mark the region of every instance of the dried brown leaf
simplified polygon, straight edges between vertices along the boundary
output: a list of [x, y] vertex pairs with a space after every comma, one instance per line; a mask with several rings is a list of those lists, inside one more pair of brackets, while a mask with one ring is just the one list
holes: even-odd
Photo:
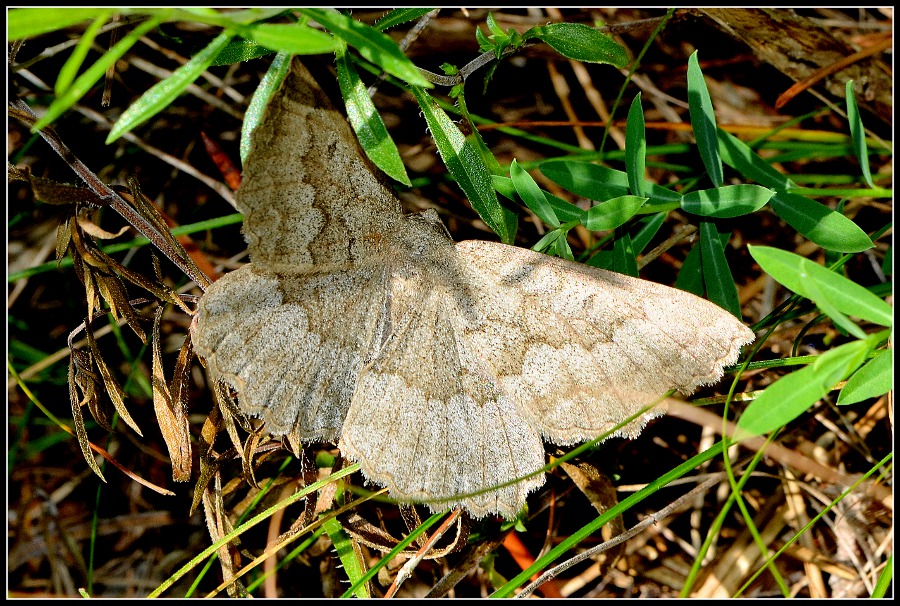
[[75, 434], [83, 455], [90, 468], [105, 482], [105, 479], [93, 456], [88, 438], [83, 416], [81, 411], [82, 401], [79, 400], [76, 384], [76, 361], [80, 355], [87, 355], [86, 353], [73, 349], [71, 354], [68, 372], [68, 379], [70, 402], [72, 410]]
[[85, 333], [92, 355], [92, 359], [102, 378], [106, 388], [106, 392], [122, 420], [140, 436], [144, 436], [138, 426], [130, 414], [126, 407], [123, 399], [124, 393], [113, 375], [107, 366], [100, 352], [91, 328], [90, 322], [85, 321]]
[[189, 481], [191, 468], [191, 452], [189, 426], [186, 411], [181, 404], [174, 401], [164, 376], [160, 338], [160, 325], [164, 307], [159, 307], [156, 312], [152, 331], [152, 384], [154, 408], [163, 438], [166, 444], [172, 464], [173, 479], [178, 482]]

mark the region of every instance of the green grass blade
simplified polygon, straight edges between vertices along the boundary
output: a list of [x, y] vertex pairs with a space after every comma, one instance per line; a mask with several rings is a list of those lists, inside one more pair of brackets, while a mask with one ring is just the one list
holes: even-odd
[[779, 191], [768, 201], [773, 211], [792, 227], [811, 241], [828, 250], [847, 253], [856, 253], [872, 248], [874, 244], [865, 232], [851, 220], [840, 213], [809, 198], [795, 194], [786, 193]]
[[97, 16], [79, 40], [74, 50], [60, 70], [54, 87], [54, 91], [57, 97], [63, 95], [68, 89], [74, 80], [84, 61], [100, 29], [113, 14], [113, 10], [107, 10], [101, 14]]
[[341, 48], [340, 42], [327, 34], [300, 23], [292, 24], [262, 24], [240, 29], [241, 35], [261, 45], [274, 51], [302, 55], [308, 55], [334, 52]]
[[373, 27], [377, 30], [382, 32], [397, 25], [421, 18], [431, 12], [434, 8], [401, 8], [394, 9], [377, 21]]
[[716, 187], [720, 187], [724, 180], [722, 162], [718, 149], [718, 142], [716, 121], [710, 96], [697, 57], [697, 50], [689, 56], [687, 77], [689, 112], [694, 133], [702, 160], [712, 182]]
[[775, 192], [766, 188], [751, 184], [740, 184], [719, 187], [713, 189], [697, 190], [683, 195], [681, 201], [681, 208], [687, 212], [697, 215], [716, 218], [731, 218], [752, 213], [763, 207], [771, 198]]
[[855, 97], [853, 86], [853, 81], [849, 80], [846, 84], [846, 94], [847, 112], [850, 130], [853, 143], [854, 152], [859, 162], [861, 171], [866, 183], [873, 189], [875, 186], [872, 177], [868, 157], [868, 152], [865, 137], [865, 132], [861, 117]]
[[422, 110], [439, 152], [450, 173], [464, 191], [476, 212], [501, 239], [504, 243], [511, 244], [514, 234], [510, 229], [492, 184], [491, 176], [481, 158], [464, 136], [456, 125], [425, 90], [419, 87], [412, 87], [411, 90]]
[[560, 223], [553, 209], [548, 202], [541, 189], [530, 175], [514, 159], [510, 167], [510, 176], [520, 198], [543, 222], [554, 229], [559, 227]]
[[658, 492], [661, 488], [721, 454], [723, 443], [719, 442], [707, 450], [697, 455], [650, 483], [642, 489], [621, 501], [603, 514], [570, 535], [538, 559], [530, 566], [493, 593], [490, 597], [502, 598], [511, 596], [516, 588], [527, 582], [533, 575], [545, 569], [581, 542], [595, 534], [606, 524], [646, 498]]
[[44, 116], [35, 123], [31, 132], [36, 132], [50, 124], [82, 98], [99, 79], [105, 76], [107, 68], [124, 55], [141, 37], [159, 24], [161, 19], [151, 19], [140, 24], [102, 56], [90, 67], [77, 78], [62, 96], [56, 98], [48, 108]]
[[626, 171], [631, 192], [634, 196], [646, 197], [645, 184], [646, 140], [645, 123], [640, 102], [641, 96], [640, 91], [632, 102], [628, 115], [626, 127]]
[[374, 104], [352, 63], [348, 60], [345, 49], [343, 48], [337, 52], [337, 73], [339, 86], [346, 106], [348, 118], [365, 153], [373, 163], [390, 177], [407, 186], [412, 186], [398, 150]]
[[721, 238], [714, 222], [704, 221], [700, 223], [700, 246], [702, 261], [702, 270], [704, 282], [709, 299], [739, 319], [742, 317], [736, 286], [725, 256]]
[[830, 350], [818, 358], [816, 362], [783, 377], [765, 389], [758, 399], [752, 402], [738, 421], [735, 439], [739, 440], [769, 432], [790, 423], [823, 397], [840, 381], [861, 365], [871, 349], [871, 340], [857, 340]]
[[240, 157], [243, 165], [250, 151], [252, 132], [261, 121], [268, 103], [272, 96], [279, 88], [290, 68], [291, 60], [291, 54], [282, 52], [277, 54], [254, 92], [245, 115], [241, 131], [240, 148]]
[[56, 7], [54, 8], [17, 8], [9, 10], [7, 14], [7, 37], [10, 41], [17, 40], [59, 30], [88, 20], [95, 19], [109, 11], [105, 8], [70, 8]]
[[850, 378], [842, 390], [837, 401], [837, 405], [847, 405], [857, 403], [864, 400], [881, 396], [892, 390], [893, 386], [893, 349], [884, 349], [875, 352], [874, 356], [854, 374]]
[[340, 560], [349, 581], [356, 588], [353, 592], [353, 596], [360, 598], [367, 598], [371, 597], [365, 582], [360, 582], [365, 573], [365, 564], [362, 559], [361, 554], [354, 546], [352, 540], [337, 518], [330, 518], [322, 525], [331, 540]]
[[760, 267], [780, 283], [792, 291], [818, 303], [805, 286], [810, 280], [814, 280], [822, 297], [827, 297], [832, 305], [842, 313], [869, 321], [885, 327], [892, 327], [892, 310], [891, 306], [864, 287], [853, 282], [845, 277], [803, 257], [790, 252], [770, 247], [749, 245], [749, 251]]
[[589, 231], [605, 231], [614, 229], [622, 225], [637, 213], [647, 200], [648, 198], [628, 195], [611, 199], [593, 206], [587, 211], [583, 224]]
[[433, 86], [392, 39], [375, 29], [342, 14], [333, 9], [310, 9], [300, 9], [303, 14], [314, 20], [358, 50], [361, 55], [391, 74], [412, 85], [429, 88]]
[[618, 234], [614, 242], [613, 253], [613, 271], [634, 277], [638, 277], [639, 272], [633, 247], [630, 235], [626, 230], [621, 230], [622, 234]]
[[106, 140], [107, 144], [111, 143], [140, 124], [152, 117], [167, 107], [211, 65], [213, 61], [227, 45], [232, 36], [231, 32], [223, 32], [189, 61], [173, 72], [171, 76], [159, 82], [148, 90], [135, 102], [129, 106], [113, 126]]
[[764, 160], [751, 148], [745, 143], [733, 135], [718, 128], [717, 132], [718, 148], [722, 160], [746, 178], [767, 187], [778, 190], [786, 190], [796, 186], [790, 179], [781, 173]]
[[693, 246], [686, 257], [680, 269], [674, 285], [677, 288], [689, 292], [698, 296], [703, 296], [704, 292], [703, 272], [702, 263], [701, 248], [699, 243]]

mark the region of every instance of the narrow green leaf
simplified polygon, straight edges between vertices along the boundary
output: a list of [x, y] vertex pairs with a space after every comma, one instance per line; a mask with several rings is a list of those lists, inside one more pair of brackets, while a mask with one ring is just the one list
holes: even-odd
[[631, 191], [635, 196], [645, 197], [647, 194], [644, 180], [646, 155], [646, 142], [645, 123], [640, 102], [641, 94], [639, 91], [631, 105], [628, 115], [626, 129], [626, 171]]
[[868, 152], [865, 137], [865, 132], [863, 124], [856, 100], [853, 85], [853, 81], [849, 80], [846, 84], [846, 93], [847, 113], [853, 144], [854, 152], [860, 164], [860, 168], [863, 176], [869, 187], [875, 187], [872, 177], [868, 157]]
[[78, 8], [54, 7], [52, 8], [15, 8], [8, 11], [7, 16], [7, 37], [10, 41], [17, 40], [59, 30], [88, 20], [95, 19], [108, 12], [107, 8], [100, 7], [94, 8]]
[[610, 64], [620, 68], [625, 66], [628, 62], [628, 55], [624, 48], [607, 35], [587, 25], [575, 23], [555, 23], [530, 29], [522, 35], [523, 40], [538, 38], [549, 45], [562, 55], [570, 59], [587, 62]]
[[475, 210], [490, 228], [495, 231], [504, 243], [512, 244], [514, 234], [506, 220], [504, 208], [500, 204], [492, 185], [491, 176], [480, 157], [454, 123], [437, 103], [424, 89], [415, 86], [410, 88], [422, 110], [439, 152], [450, 173], [466, 194]]
[[629, 194], [629, 187], [628, 178], [626, 173], [588, 162], [565, 160], [554, 160], [540, 163], [539, 168], [545, 176], [565, 189], [578, 195], [593, 200], [604, 200]]
[[860, 252], [872, 248], [874, 245], [868, 235], [853, 222], [842, 214], [807, 197], [778, 191], [768, 202], [776, 214], [800, 233], [823, 248], [833, 251], [848, 253]]
[[100, 29], [114, 12], [111, 10], [106, 10], [94, 20], [82, 36], [72, 53], [60, 70], [55, 84], [54, 91], [57, 97], [65, 93], [74, 80], [84, 61]]
[[639, 273], [630, 235], [624, 228], [617, 236], [614, 242], [613, 255], [613, 271], [634, 277], [638, 277]]
[[433, 86], [421, 73], [393, 40], [384, 34], [333, 9], [301, 8], [303, 14], [314, 20], [358, 50], [361, 55], [391, 74], [413, 85], [428, 88]]
[[637, 213], [647, 200], [648, 198], [628, 195], [611, 199], [593, 206], [587, 211], [583, 224], [589, 231], [607, 231], [618, 227], [622, 225]]
[[290, 68], [291, 60], [291, 54], [282, 52], [276, 55], [256, 89], [245, 113], [241, 131], [241, 136], [239, 149], [242, 165], [245, 161], [250, 151], [252, 132], [261, 121], [268, 103], [272, 96], [279, 88]]
[[337, 52], [337, 72], [340, 89], [345, 102], [348, 118], [365, 153], [374, 164], [392, 178], [406, 185], [412, 186], [396, 145], [390, 136], [365, 87], [351, 62], [347, 58], [344, 48]]
[[510, 167], [510, 175], [517, 192], [524, 203], [546, 224], [553, 228], [558, 228], [560, 223], [553, 210], [542, 191], [534, 180], [525, 170], [520, 167], [514, 158]]
[[[589, 162], [577, 160], [554, 160], [540, 162], [539, 168], [544, 175], [567, 190], [588, 199], [602, 201], [617, 197], [628, 195], [630, 186], [628, 173]], [[644, 181], [645, 194], [650, 200], [647, 204], [681, 204], [681, 194], [662, 186]]]
[[[777, 281], [792, 291], [818, 303], [804, 285], [807, 280], [815, 280], [822, 297], [827, 297], [831, 305], [842, 313], [888, 327], [892, 327], [892, 310], [891, 306], [864, 287], [859, 285], [843, 276], [805, 258], [790, 252], [771, 247], [748, 245], [749, 252], [761, 267]], [[800, 276], [806, 274], [805, 279]]]
[[213, 66], [228, 65], [246, 61], [268, 55], [273, 54], [272, 50], [252, 40], [240, 39], [230, 40], [228, 45], [224, 48], [214, 60], [211, 65]]
[[559, 236], [556, 241], [556, 256], [567, 260], [574, 261], [573, 253], [567, 239], [567, 234], [561, 231]]
[[366, 571], [361, 552], [354, 545], [353, 541], [336, 518], [328, 518], [322, 526], [330, 538], [340, 560], [347, 578], [355, 588], [353, 595], [358, 598], [367, 598], [371, 597], [367, 586], [364, 582], [360, 582]]
[[687, 78], [688, 84], [689, 112], [700, 155], [712, 182], [716, 187], [720, 187], [724, 181], [722, 161], [718, 151], [718, 142], [716, 121], [710, 96], [697, 57], [697, 50], [689, 57]]
[[421, 18], [431, 12], [435, 8], [402, 8], [398, 9], [393, 9], [375, 23], [374, 28], [379, 31], [384, 31], [397, 25]]
[[801, 267], [799, 278], [800, 284], [811, 300], [814, 301], [821, 311], [829, 317], [836, 326], [859, 339], [865, 339], [867, 335], [858, 325], [853, 322], [836, 307], [827, 295], [823, 293], [819, 286], [818, 279], [806, 273], [805, 268]]
[[661, 212], [644, 217], [637, 222], [637, 231], [631, 229], [633, 247], [636, 254], [641, 254], [653, 238], [661, 228], [665, 221], [667, 213]]
[[742, 317], [736, 286], [726, 259], [720, 235], [714, 222], [702, 221], [700, 225], [700, 244], [702, 260], [702, 269], [705, 286], [709, 299], [739, 319]]
[[551, 230], [545, 234], [538, 242], [533, 245], [531, 249], [538, 252], [547, 252], [551, 247], [555, 247], [557, 239], [562, 236], [562, 230]]
[[790, 423], [828, 393], [833, 387], [856, 369], [864, 360], [870, 348], [870, 343], [865, 340], [858, 340], [832, 349], [818, 358], [816, 362], [783, 377], [765, 389], [761, 395], [749, 405], [738, 422], [735, 438], [739, 440], [769, 432]]
[[215, 58], [228, 43], [231, 38], [230, 32], [223, 32], [189, 61], [174, 71], [171, 76], [159, 82], [143, 94], [139, 99], [126, 109], [113, 126], [106, 140], [107, 145], [112, 142], [161, 111], [172, 103], [177, 97], [207, 69]]
[[548, 203], [552, 208], [556, 216], [562, 224], [572, 221], [582, 221], [586, 215], [586, 211], [575, 205], [552, 194], [543, 189], [541, 190]]
[[870, 597], [875, 598], [884, 598], [888, 589], [892, 587], [893, 565], [893, 554], [890, 554], [877, 580], [874, 588]]
[[31, 132], [36, 132], [54, 121], [86, 94], [91, 87], [101, 78], [105, 75], [107, 68], [120, 58], [137, 42], [139, 38], [159, 24], [159, 20], [152, 19], [142, 23], [124, 37], [75, 80], [62, 96], [56, 98], [48, 108], [44, 116], [38, 120], [32, 128]]
[[303, 55], [308, 55], [334, 52], [341, 48], [340, 42], [324, 32], [319, 31], [305, 24], [298, 23], [290, 24], [272, 24], [264, 23], [240, 29], [241, 35], [261, 45], [274, 51]]
[[[466, 140], [480, 157], [491, 177], [493, 186], [495, 177], [506, 178], [507, 170], [501, 167], [493, 153], [485, 143], [468, 110], [462, 85], [457, 85], [461, 88], [456, 93], [457, 105], [463, 116], [468, 123], [469, 131]], [[511, 208], [501, 202], [500, 206], [503, 212], [504, 231], [514, 237], [518, 227], [518, 217], [517, 208]], [[512, 194], [506, 197], [510, 200], [515, 200], [514, 187], [511, 180], [508, 180], [512, 188]]]
[[492, 185], [497, 192], [510, 200], [514, 200], [516, 195], [516, 191], [511, 178], [494, 174], [491, 174]]
[[739, 184], [690, 192], [682, 196], [681, 205], [682, 209], [692, 214], [717, 218], [731, 218], [755, 212], [764, 206], [774, 194], [772, 190], [752, 184]]
[[689, 292], [698, 296], [703, 296], [704, 292], [703, 269], [702, 264], [701, 247], [698, 243], [693, 246], [686, 257], [680, 269], [674, 285], [677, 288]]
[[785, 191], [797, 186], [789, 178], [781, 173], [764, 160], [745, 143], [736, 137], [718, 128], [718, 147], [722, 160], [746, 178], [767, 187], [780, 191]]
[[842, 390], [837, 401], [837, 405], [849, 405], [868, 399], [878, 397], [893, 389], [893, 349], [883, 349], [875, 352], [874, 356], [854, 374], [850, 378]]

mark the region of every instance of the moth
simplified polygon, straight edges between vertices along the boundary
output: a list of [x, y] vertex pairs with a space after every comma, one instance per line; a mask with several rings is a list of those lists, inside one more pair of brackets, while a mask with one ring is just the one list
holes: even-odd
[[[476, 518], [496, 513], [511, 519], [523, 507], [527, 494], [544, 483], [544, 474], [531, 475], [544, 465], [543, 441], [569, 446], [609, 432], [674, 387], [685, 394], [718, 380], [755, 336], [744, 324], [714, 304], [680, 290], [488, 240], [454, 242], [434, 211], [404, 216], [397, 196], [365, 158], [348, 123], [301, 64], [295, 62], [254, 133], [238, 197], [251, 262], [214, 283], [202, 297], [192, 332], [195, 346], [214, 381], [223, 381], [236, 391], [241, 412], [264, 421], [265, 430], [276, 436], [289, 434], [303, 442], [336, 441], [345, 459], [359, 462], [363, 475], [402, 502], [426, 502], [434, 511], [461, 506]], [[617, 429], [617, 435], [636, 437], [647, 420], [662, 413], [655, 408]]]

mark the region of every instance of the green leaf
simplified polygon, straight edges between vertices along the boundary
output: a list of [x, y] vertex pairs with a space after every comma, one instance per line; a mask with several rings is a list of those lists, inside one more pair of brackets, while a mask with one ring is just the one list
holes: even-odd
[[546, 224], [555, 229], [559, 227], [560, 223], [553, 210], [543, 193], [535, 181], [525, 170], [520, 167], [514, 158], [510, 167], [510, 175], [517, 192], [524, 203]]
[[[631, 192], [628, 173], [580, 160], [554, 160], [540, 162], [539, 168], [544, 175], [567, 190], [586, 198], [599, 201], [627, 195]], [[680, 204], [682, 198], [681, 194], [664, 187], [644, 181], [645, 195], [649, 196], [651, 204]]]
[[232, 36], [228, 31], [222, 33], [189, 61], [177, 69], [167, 78], [159, 82], [143, 94], [139, 99], [126, 109], [113, 126], [106, 140], [107, 144], [111, 143], [140, 124], [147, 120], [168, 106], [192, 83], [208, 68], [216, 57], [227, 45]]
[[553, 160], [540, 163], [539, 168], [545, 176], [565, 189], [578, 195], [593, 200], [605, 200], [630, 194], [627, 173], [587, 162], [567, 160]]
[[718, 147], [722, 160], [746, 178], [767, 187], [780, 191], [784, 191], [797, 186], [789, 178], [781, 173], [764, 160], [745, 143], [736, 137], [718, 128]]
[[641, 254], [646, 247], [661, 228], [665, 221], [667, 213], [662, 212], [644, 217], [637, 222], [638, 230], [631, 229], [633, 247], [636, 254]]
[[159, 24], [159, 20], [152, 19], [142, 23], [124, 37], [76, 79], [63, 95], [56, 98], [48, 108], [46, 113], [32, 127], [31, 132], [36, 132], [54, 121], [86, 94], [91, 87], [101, 78], [105, 75], [107, 68], [124, 55], [141, 37]]
[[[769, 275], [792, 291], [819, 304], [804, 285], [810, 280], [815, 280], [821, 298], [826, 296], [830, 305], [845, 314], [863, 319], [885, 327], [892, 327], [892, 307], [868, 290], [843, 276], [805, 258], [790, 252], [771, 247], [748, 245], [749, 253]], [[808, 277], [802, 278], [803, 273]]]
[[556, 254], [558, 257], [573, 261], [575, 260], [570, 246], [567, 239], [567, 234], [560, 229], [560, 235], [555, 242]]
[[340, 49], [337, 54], [337, 72], [339, 86], [346, 105], [348, 118], [365, 153], [374, 164], [392, 178], [408, 186], [411, 184], [398, 150], [389, 134], [366, 89], [353, 66], [347, 58], [345, 49]]
[[868, 154], [865, 136], [865, 132], [860, 113], [856, 101], [853, 86], [853, 81], [849, 80], [846, 84], [846, 94], [847, 112], [853, 145], [854, 151], [860, 164], [860, 168], [864, 178], [869, 187], [875, 187], [872, 177], [868, 159]]
[[700, 245], [702, 261], [702, 269], [705, 286], [709, 299], [739, 319], [742, 317], [736, 286], [726, 259], [721, 239], [715, 223], [703, 220], [700, 224]]
[[320, 9], [309, 8], [301, 9], [301, 13], [314, 20], [358, 50], [361, 55], [391, 74], [415, 86], [430, 88], [431, 84], [391, 38], [371, 27], [355, 20], [332, 9]]
[[625, 49], [608, 36], [599, 31], [584, 24], [572, 23], [556, 23], [533, 28], [525, 32], [522, 36], [523, 40], [537, 38], [548, 44], [558, 52], [567, 58], [586, 62], [610, 64], [622, 69], [628, 62], [628, 55]]
[[272, 24], [264, 23], [240, 29], [241, 35], [261, 45], [274, 51], [303, 55], [308, 55], [334, 52], [341, 48], [340, 42], [327, 34], [301, 23], [287, 24]]
[[7, 14], [7, 37], [10, 41], [17, 40], [55, 31], [86, 21], [100, 17], [107, 12], [108, 8], [77, 8], [55, 7], [53, 8], [17, 8], [9, 10]]
[[629, 110], [626, 128], [626, 168], [631, 194], [642, 197], [646, 196], [644, 174], [645, 176], [646, 144], [645, 124], [640, 101], [642, 93], [638, 92]]
[[800, 233], [823, 248], [833, 251], [848, 253], [861, 252], [874, 246], [869, 236], [853, 222], [842, 214], [806, 197], [778, 191], [768, 202], [776, 214]]
[[291, 60], [291, 54], [282, 52], [276, 55], [256, 89], [245, 113], [241, 131], [240, 148], [240, 157], [243, 165], [250, 151], [252, 133], [261, 121], [268, 103], [273, 95], [279, 88], [290, 68]]
[[819, 287], [818, 279], [807, 274], [804, 268], [800, 270], [799, 279], [803, 289], [808, 294], [810, 299], [815, 301], [820, 310], [830, 318], [836, 326], [842, 329], [848, 333], [860, 339], [865, 339], [867, 335], [861, 328], [841, 312], [837, 308], [827, 296], [822, 291]]
[[367, 598], [371, 597], [366, 584], [361, 581], [366, 571], [365, 563], [359, 550], [354, 545], [353, 541], [337, 519], [333, 517], [324, 522], [323, 527], [330, 539], [350, 583], [357, 587], [352, 594], [359, 598]]
[[614, 244], [613, 253], [613, 271], [634, 277], [638, 277], [639, 273], [636, 261], [636, 256], [634, 252], [630, 235], [626, 230], [621, 230], [621, 234], [617, 234]]
[[74, 80], [84, 61], [100, 29], [113, 13], [113, 10], [107, 10], [96, 18], [80, 38], [77, 45], [63, 66], [60, 70], [55, 84], [54, 91], [57, 96], [64, 94]]
[[892, 372], [893, 366], [892, 361], [893, 349], [883, 349], [875, 352], [874, 357], [869, 360], [854, 374], [850, 378], [842, 390], [837, 401], [837, 405], [849, 405], [868, 399], [878, 397], [893, 389]]
[[514, 233], [506, 219], [505, 210], [500, 204], [492, 185], [491, 176], [481, 158], [454, 123], [437, 103], [424, 89], [415, 86], [410, 88], [422, 110], [439, 152], [450, 173], [466, 194], [475, 210], [490, 228], [495, 231], [504, 243], [512, 244]]
[[435, 8], [401, 8], [399, 9], [393, 9], [375, 23], [374, 28], [382, 32], [397, 25], [421, 18], [431, 12]]
[[622, 225], [637, 213], [648, 199], [644, 197], [627, 195], [611, 199], [593, 206], [588, 210], [583, 221], [584, 227], [591, 231], [605, 231], [614, 229]]
[[838, 383], [860, 366], [870, 350], [871, 341], [865, 340], [858, 340], [835, 348], [820, 356], [816, 362], [783, 377], [765, 389], [761, 395], [749, 405], [738, 422], [735, 438], [739, 440], [766, 433], [783, 426], [794, 420], [829, 392]]
[[767, 203], [774, 194], [772, 190], [752, 184], [739, 184], [710, 189], [693, 191], [682, 196], [681, 207], [687, 212], [697, 215], [718, 218], [731, 218], [755, 212]]
[[229, 65], [272, 54], [272, 50], [252, 40], [241, 39], [237, 39], [229, 41], [229, 43], [212, 62], [212, 66]]
[[704, 296], [704, 291], [703, 270], [701, 252], [701, 247], [698, 243], [692, 247], [685, 259], [680, 269], [674, 285], [677, 288], [689, 292], [698, 296]]
[[722, 163], [718, 150], [718, 142], [716, 121], [711, 100], [697, 57], [697, 51], [693, 52], [689, 58], [687, 78], [688, 86], [689, 112], [700, 155], [712, 182], [716, 187], [720, 187], [724, 182]]

